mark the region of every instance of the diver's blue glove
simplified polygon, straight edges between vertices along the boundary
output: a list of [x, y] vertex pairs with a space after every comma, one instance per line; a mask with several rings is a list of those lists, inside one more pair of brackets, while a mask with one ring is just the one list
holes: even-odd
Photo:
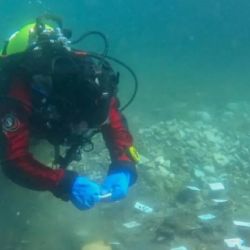
[[116, 201], [126, 197], [130, 184], [134, 182], [135, 177], [132, 172], [128, 168], [123, 165], [119, 166], [114, 166], [109, 173], [105, 179], [103, 184], [102, 187], [102, 193], [110, 193], [112, 194], [111, 199], [112, 201]]
[[71, 200], [74, 205], [81, 210], [88, 209], [92, 207], [99, 201], [100, 191], [100, 186], [94, 182], [85, 177], [78, 176], [80, 177], [77, 177], [73, 184], [71, 192]]
[[104, 181], [103, 185], [102, 187], [105, 192], [106, 193], [110, 193], [112, 194], [111, 199], [113, 201], [119, 200], [125, 197], [126, 197], [127, 193], [128, 193], [128, 189], [130, 181], [130, 174], [127, 172], [121, 172], [119, 173], [115, 173], [108, 175]]

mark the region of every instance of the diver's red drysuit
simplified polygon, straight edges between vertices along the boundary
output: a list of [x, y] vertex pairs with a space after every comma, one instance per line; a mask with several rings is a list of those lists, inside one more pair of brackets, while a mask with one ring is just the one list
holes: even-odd
[[[72, 183], [77, 175], [75, 172], [62, 169], [63, 168], [52, 169], [35, 160], [29, 150], [30, 139], [32, 135], [31, 130], [31, 126], [29, 122], [29, 118], [32, 114], [31, 90], [28, 83], [17, 77], [12, 77], [11, 84], [7, 97], [0, 102], [0, 112], [1, 130], [0, 137], [1, 149], [4, 161], [2, 165], [6, 175], [18, 184], [34, 189], [43, 190], [50, 190], [56, 195], [63, 198], [67, 197], [71, 189]], [[136, 175], [136, 171], [133, 164], [128, 156], [126, 152], [128, 147], [132, 146], [132, 137], [127, 128], [121, 114], [118, 109], [118, 101], [114, 97], [111, 101], [108, 117], [109, 122], [101, 127], [102, 133], [107, 146], [110, 152], [112, 163], [109, 171], [115, 171], [115, 167], [117, 163], [130, 170]]]

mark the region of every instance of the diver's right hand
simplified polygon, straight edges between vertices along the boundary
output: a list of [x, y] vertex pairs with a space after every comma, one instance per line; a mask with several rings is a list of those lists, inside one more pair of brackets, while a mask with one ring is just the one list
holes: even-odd
[[83, 210], [89, 209], [93, 207], [100, 199], [99, 197], [101, 192], [100, 187], [98, 184], [92, 181], [86, 177], [78, 176], [75, 180], [72, 187], [71, 192], [71, 200], [72, 202], [78, 209]]

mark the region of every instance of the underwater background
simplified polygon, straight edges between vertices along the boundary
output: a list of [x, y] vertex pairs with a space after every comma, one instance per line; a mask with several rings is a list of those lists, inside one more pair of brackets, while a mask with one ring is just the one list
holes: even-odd
[[[52, 13], [63, 17], [65, 27], [72, 29], [74, 39], [89, 30], [99, 30], [108, 36], [111, 55], [127, 63], [136, 73], [139, 80], [139, 89], [136, 99], [125, 112], [138, 149], [142, 156], [142, 160], [138, 167], [139, 177], [137, 184], [131, 189], [127, 198], [116, 204], [101, 204], [89, 211], [80, 212], [70, 204], [56, 199], [49, 193], [35, 192], [15, 185], [2, 174], [0, 176], [0, 250], [82, 250], [90, 242], [103, 241], [113, 249], [132, 250], [171, 250], [215, 250], [228, 249], [224, 239], [241, 238], [245, 243], [232, 249], [250, 249], [250, 225], [236, 226], [235, 221], [250, 222], [250, 200], [249, 196], [250, 172], [250, 69], [250, 0], [211, 0], [207, 1], [191, 0], [105, 0], [0, 0], [0, 40], [2, 44], [12, 34], [24, 25], [33, 21], [36, 17], [45, 13]], [[96, 150], [85, 157], [82, 163], [75, 163], [72, 167], [97, 179], [104, 175], [109, 163], [106, 150], [100, 138], [96, 138]], [[114, 68], [121, 72], [120, 90], [119, 95], [123, 104], [129, 98], [133, 90], [133, 80], [125, 70], [114, 64]], [[51, 147], [45, 141], [34, 145], [32, 149], [39, 159], [46, 163], [52, 158]], [[77, 45], [81, 49], [100, 52], [103, 46], [98, 39], [91, 38]], [[154, 212], [146, 213], [133, 207], [137, 201], [152, 208]], [[211, 183], [222, 183], [224, 188], [215, 192], [209, 188]], [[215, 218], [203, 221], [197, 216], [211, 213]], [[137, 226], [127, 228], [124, 224], [133, 221], [138, 222]]]

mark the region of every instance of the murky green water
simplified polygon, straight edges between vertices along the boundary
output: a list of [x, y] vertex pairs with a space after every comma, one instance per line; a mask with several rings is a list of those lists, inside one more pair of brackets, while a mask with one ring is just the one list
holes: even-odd
[[[189, 0], [151, 0], [137, 1], [111, 0], [107, 1], [95, 0], [21, 0], [0, 0], [1, 21], [0, 26], [0, 38], [2, 42], [21, 26], [32, 21], [37, 16], [47, 12], [56, 13], [64, 18], [65, 26], [73, 29], [74, 38], [89, 30], [100, 30], [108, 36], [110, 43], [110, 54], [128, 63], [137, 74], [140, 84], [136, 100], [125, 112], [143, 160], [139, 167], [140, 180], [132, 189], [127, 199], [115, 204], [100, 204], [93, 210], [80, 212], [70, 204], [59, 200], [48, 193], [41, 193], [21, 188], [12, 183], [4, 176], [0, 176], [0, 250], [80, 250], [85, 243], [97, 240], [103, 240], [111, 244], [114, 250], [169, 250], [175, 247], [184, 246], [189, 250], [216, 250], [227, 249], [223, 239], [241, 237], [245, 242], [245, 246], [250, 245], [250, 231], [233, 226], [233, 220], [250, 221], [249, 205], [250, 119], [250, 57], [250, 2], [246, 0], [211, 0], [207, 1]], [[108, 162], [105, 156], [105, 149], [97, 138], [98, 149], [85, 158], [85, 162], [73, 167], [81, 171], [84, 163], [89, 174], [94, 170], [96, 174], [104, 175]], [[225, 185], [226, 192], [223, 197], [229, 201], [225, 206], [215, 206], [211, 201], [215, 194], [209, 188], [208, 183], [221, 182]], [[120, 98], [125, 103], [133, 88], [130, 76], [123, 69], [118, 68], [121, 72]], [[191, 200], [177, 199], [187, 185], [193, 185], [202, 190], [199, 196]], [[50, 161], [52, 153], [48, 145], [42, 144], [33, 149], [41, 160]], [[153, 213], [145, 214], [135, 209], [134, 204], [137, 200], [155, 209]], [[78, 46], [83, 49], [98, 50], [102, 48], [100, 43], [90, 40]], [[206, 224], [198, 220], [196, 216], [206, 213], [216, 214], [216, 218]], [[123, 224], [131, 221], [137, 221], [141, 225], [128, 230]]]

